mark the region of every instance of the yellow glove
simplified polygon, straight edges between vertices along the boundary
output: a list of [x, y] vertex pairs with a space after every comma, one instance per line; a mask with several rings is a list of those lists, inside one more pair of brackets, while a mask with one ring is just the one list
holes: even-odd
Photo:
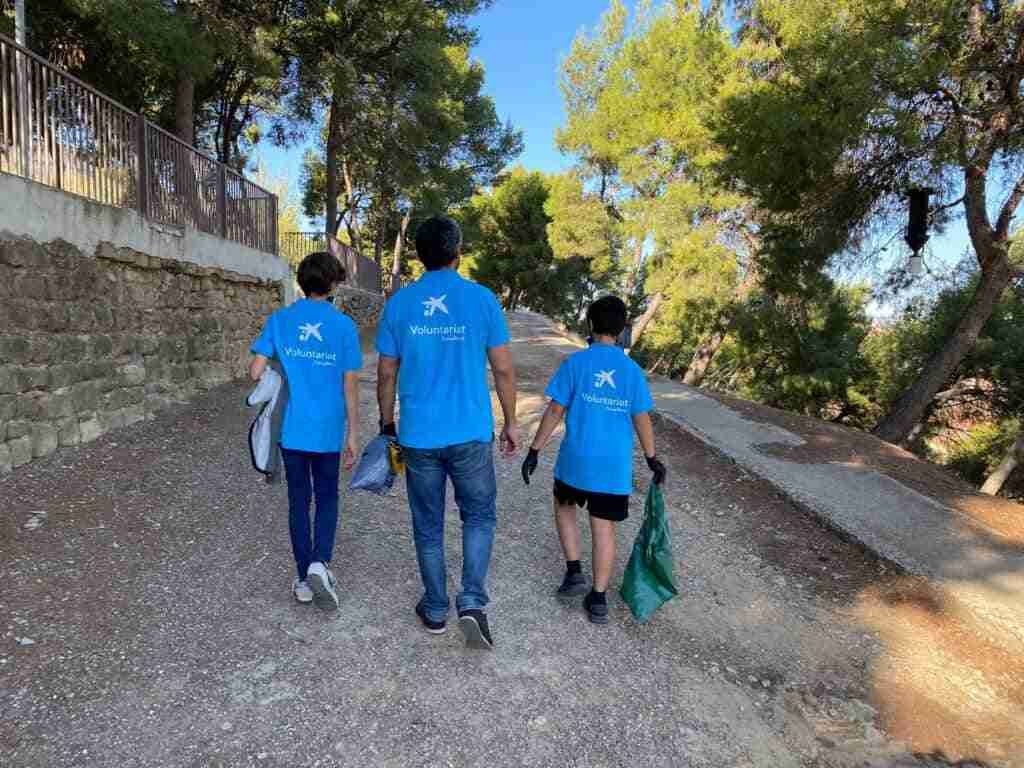
[[400, 474], [404, 472], [405, 466], [403, 459], [401, 446], [397, 442], [391, 441], [388, 448], [390, 465], [392, 470], [396, 474]]

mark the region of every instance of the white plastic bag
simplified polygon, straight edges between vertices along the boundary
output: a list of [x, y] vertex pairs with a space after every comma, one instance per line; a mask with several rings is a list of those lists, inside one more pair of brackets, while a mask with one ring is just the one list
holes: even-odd
[[379, 435], [366, 446], [359, 463], [352, 476], [349, 486], [349, 490], [364, 490], [380, 495], [386, 495], [392, 487], [395, 479], [395, 474], [392, 468], [389, 453], [389, 448], [393, 440], [390, 436]]

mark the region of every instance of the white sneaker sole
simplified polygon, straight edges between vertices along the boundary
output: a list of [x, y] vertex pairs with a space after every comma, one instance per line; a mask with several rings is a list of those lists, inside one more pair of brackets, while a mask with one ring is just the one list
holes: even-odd
[[324, 579], [319, 574], [311, 573], [308, 577], [308, 583], [313, 592], [313, 601], [319, 609], [327, 611], [333, 611], [338, 609], [339, 605], [339, 601], [336, 593]]
[[300, 597], [295, 593], [293, 591], [293, 596], [296, 602], [300, 604], [309, 604], [313, 602], [312, 596], [308, 597]]

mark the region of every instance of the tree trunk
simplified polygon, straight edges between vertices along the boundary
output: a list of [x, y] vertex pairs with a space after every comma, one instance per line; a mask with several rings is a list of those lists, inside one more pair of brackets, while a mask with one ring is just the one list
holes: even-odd
[[690, 363], [686, 370], [683, 380], [684, 384], [697, 387], [701, 385], [712, 361], [725, 339], [725, 331], [718, 325], [701, 343], [696, 350]]
[[649, 368], [648, 367], [647, 373], [652, 375], [657, 373], [657, 372], [666, 361], [667, 354], [662, 354], [654, 364]]
[[1004, 252], [989, 260], [972, 300], [952, 335], [936, 353], [929, 359], [915, 383], [900, 397], [872, 432], [881, 439], [898, 444], [906, 440], [923, 417], [930, 403], [974, 346], [983, 327], [990, 317], [999, 298], [1012, 279], [1012, 272]]
[[[195, 80], [194, 73], [182, 68], [177, 71], [175, 87], [175, 135], [182, 141], [191, 146], [194, 145], [194, 127], [195, 119], [194, 114]], [[191, 15], [190, 4], [183, 2], [176, 2], [175, 13], [183, 19]]]
[[377, 231], [374, 238], [374, 253], [373, 257], [375, 262], [380, 266], [382, 262], [383, 244], [383, 240], [384, 234], [382, 225], [378, 223]]
[[623, 299], [628, 306], [631, 302], [643, 257], [643, 250], [644, 240], [638, 237], [634, 251], [634, 258], [632, 267], [627, 273], [625, 281]]
[[411, 204], [406, 210], [403, 215], [398, 233], [396, 237], [391, 268], [391, 280], [392, 290], [395, 290], [400, 284], [402, 268], [402, 256], [404, 249], [406, 233], [410, 222], [413, 211]]
[[361, 232], [358, 220], [358, 202], [356, 198], [351, 172], [347, 158], [342, 158], [341, 166], [345, 187], [346, 212], [344, 216], [347, 230], [351, 244], [356, 253], [362, 255], [362, 245]]
[[1022, 431], [1000, 464], [985, 481], [981, 488], [981, 492], [993, 496], [997, 495], [1024, 457], [1024, 431]]
[[633, 327], [632, 337], [630, 341], [631, 348], [636, 346], [659, 309], [664, 300], [664, 294], [659, 292], [653, 296], [647, 309], [636, 322]]
[[341, 223], [338, 213], [338, 193], [339, 193], [341, 109], [336, 87], [332, 95], [328, 118], [328, 136], [326, 145], [325, 218], [325, 231], [327, 235], [336, 236]]

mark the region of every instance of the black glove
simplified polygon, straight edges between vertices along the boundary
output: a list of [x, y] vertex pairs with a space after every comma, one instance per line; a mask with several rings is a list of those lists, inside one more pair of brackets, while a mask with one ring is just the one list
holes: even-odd
[[380, 428], [380, 435], [392, 437], [397, 439], [397, 435], [396, 424], [392, 422], [388, 424], [381, 423]]
[[522, 465], [522, 476], [524, 481], [528, 486], [530, 483], [530, 476], [536, 471], [538, 464], [538, 455], [539, 453], [536, 449], [530, 448], [526, 457]]
[[653, 482], [659, 486], [663, 484], [667, 475], [667, 470], [665, 466], [655, 455], [651, 457], [646, 457], [646, 461], [649, 468], [653, 474]]

